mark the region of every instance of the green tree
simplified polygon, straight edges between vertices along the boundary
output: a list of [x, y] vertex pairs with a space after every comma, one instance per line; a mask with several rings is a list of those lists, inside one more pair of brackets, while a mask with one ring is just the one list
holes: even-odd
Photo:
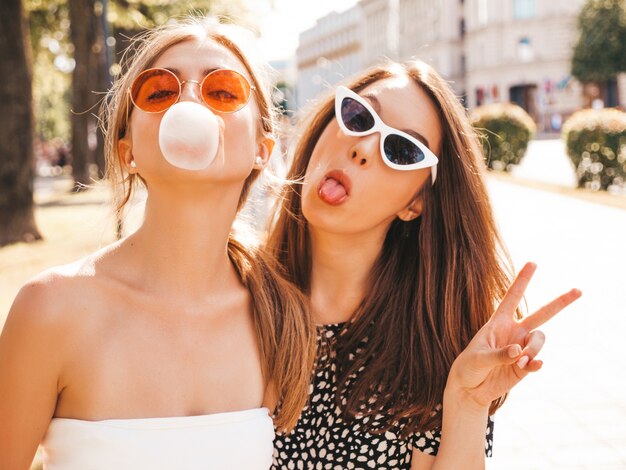
[[41, 141], [48, 141], [58, 136], [67, 142], [70, 137], [70, 117], [68, 112], [70, 97], [71, 74], [73, 67], [73, 50], [69, 35], [69, 21], [66, 0], [24, 0], [29, 21], [33, 61], [33, 90], [36, 137]]
[[20, 241], [32, 241], [42, 238], [35, 224], [33, 212], [33, 124], [32, 101], [32, 76], [28, 27], [21, 0], [3, 0], [0, 9], [0, 74], [3, 78], [0, 82], [0, 102], [3, 106], [3, 111], [0, 115], [0, 246]]
[[582, 82], [589, 82], [602, 83], [615, 79], [618, 73], [626, 71], [626, 0], [588, 0], [581, 10], [578, 19], [578, 28], [580, 32], [580, 37], [575, 47], [572, 62], [572, 75]]

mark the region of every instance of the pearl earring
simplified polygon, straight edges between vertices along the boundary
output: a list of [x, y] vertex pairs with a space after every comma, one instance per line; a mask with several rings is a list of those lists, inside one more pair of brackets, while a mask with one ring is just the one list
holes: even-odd
[[255, 159], [255, 164], [259, 166], [261, 166], [263, 163], [263, 158], [261, 156], [257, 156]]
[[136, 164], [134, 160], [131, 160], [130, 164], [129, 165], [131, 169], [133, 169], [137, 168]]

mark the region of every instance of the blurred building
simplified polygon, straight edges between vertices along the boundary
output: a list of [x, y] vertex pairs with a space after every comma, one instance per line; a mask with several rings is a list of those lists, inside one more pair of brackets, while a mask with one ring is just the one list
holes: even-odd
[[468, 106], [472, 107], [491, 102], [512, 101], [523, 107], [538, 124], [539, 130], [558, 130], [562, 121], [570, 114], [583, 106], [583, 87], [570, 74], [572, 53], [578, 37], [576, 23], [578, 14], [585, 0], [553, 0], [549, 1], [529, 0], [464, 0], [465, 35], [463, 40], [466, 60], [466, 85]]
[[400, 46], [399, 50], [401, 59], [406, 59], [414, 57], [425, 61], [432, 65], [440, 74], [450, 81], [453, 88], [459, 96], [464, 96], [466, 88], [465, 83], [466, 63], [463, 40], [465, 33], [464, 2], [459, 0], [400, 0], [399, 17]]
[[[584, 0], [362, 0], [344, 13], [332, 13], [320, 19], [314, 27], [302, 33], [297, 54], [297, 100], [298, 106], [347, 76], [387, 57], [402, 60], [414, 57], [427, 61], [446, 78], [468, 107], [499, 101], [513, 101], [522, 106], [537, 122], [540, 131], [558, 130], [564, 120], [574, 111], [590, 103], [585, 101], [583, 88], [570, 74], [573, 49], [578, 37], [576, 21]], [[624, 87], [620, 87], [620, 104], [624, 104]]]
[[362, 35], [363, 39], [363, 53], [361, 57], [364, 66], [370, 66], [386, 58], [397, 59], [399, 56], [399, 0], [362, 0], [354, 7], [362, 11], [364, 30]]
[[297, 59], [297, 102], [300, 107], [324, 90], [342, 79], [355, 73], [363, 68], [364, 40], [365, 29], [362, 9], [358, 6], [341, 13], [334, 12], [318, 20], [314, 27], [302, 33], [296, 53]]

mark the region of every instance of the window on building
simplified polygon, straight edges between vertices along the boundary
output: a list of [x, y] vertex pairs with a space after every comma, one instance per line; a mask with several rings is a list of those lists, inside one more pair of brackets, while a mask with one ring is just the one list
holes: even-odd
[[531, 43], [531, 39], [528, 37], [523, 37], [518, 40], [517, 49], [517, 53], [518, 59], [522, 62], [531, 62], [534, 58], [534, 51]]
[[461, 19], [459, 23], [460, 38], [461, 37], [462, 39], [465, 35], [466, 29], [465, 20], [463, 19]]
[[536, 9], [535, 0], [513, 0], [513, 17], [518, 20], [532, 18], [536, 16]]

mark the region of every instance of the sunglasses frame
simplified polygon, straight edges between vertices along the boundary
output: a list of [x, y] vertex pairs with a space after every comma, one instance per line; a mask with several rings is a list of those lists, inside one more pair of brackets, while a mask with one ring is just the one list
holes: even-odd
[[[222, 111], [211, 106], [205, 99], [203, 94], [201, 93], [202, 102], [212, 110], [222, 114], [231, 114], [239, 111], [242, 109], [249, 103], [252, 92], [256, 90], [256, 87], [249, 82], [247, 78], [237, 71], [230, 69], [221, 68], [213, 70], [206, 75], [200, 82], [196, 80], [187, 80], [181, 81], [175, 73], [168, 69], [159, 67], [153, 67], [144, 70], [136, 76], [127, 91], [133, 106], [145, 113], [152, 114], [158, 114], [167, 111], [170, 107], [179, 102], [182, 95], [182, 88], [184, 84], [191, 83], [199, 85], [201, 92], [205, 81], [213, 74], [217, 72], [224, 71], [232, 72], [240, 76], [248, 85], [250, 91], [244, 104], [238, 109], [231, 111]], [[132, 90], [140, 76], [149, 71], [163, 71], [173, 76], [176, 80], [178, 84], [178, 95], [175, 101], [164, 109], [160, 111], [147, 111], [138, 105], [133, 98]]]
[[[345, 86], [337, 86], [335, 93], [335, 117], [340, 128], [344, 134], [351, 136], [362, 137], [376, 133], [380, 133], [380, 151], [381, 157], [385, 164], [393, 169], [401, 171], [409, 171], [431, 167], [432, 184], [434, 185], [436, 179], [438, 159], [430, 150], [427, 146], [411, 135], [385, 124], [367, 100]], [[394, 134], [406, 139], [417, 146], [424, 153], [424, 158], [421, 162], [405, 165], [396, 164], [389, 160], [384, 150], [384, 143], [387, 136]], [[345, 98], [352, 99], [364, 107], [372, 116], [374, 120], [374, 125], [370, 129], [360, 132], [352, 131], [348, 129], [343, 120], [342, 113], [342, 103]]]

